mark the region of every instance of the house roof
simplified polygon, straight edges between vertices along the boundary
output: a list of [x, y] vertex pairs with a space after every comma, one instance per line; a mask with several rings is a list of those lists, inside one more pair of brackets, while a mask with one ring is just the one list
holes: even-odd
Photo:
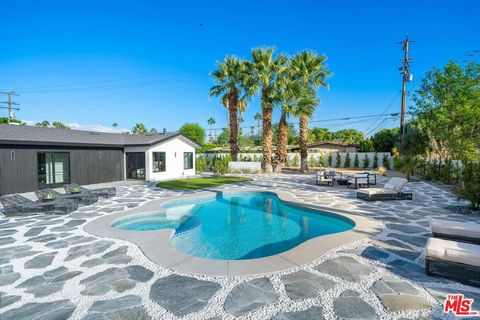
[[130, 134], [108, 133], [77, 130], [70, 130], [51, 128], [6, 124], [0, 124], [0, 144], [50, 145], [69, 146], [95, 146], [114, 147], [137, 146], [144, 146], [153, 145], [178, 137], [195, 147], [199, 148], [200, 144], [178, 132], [159, 134]]

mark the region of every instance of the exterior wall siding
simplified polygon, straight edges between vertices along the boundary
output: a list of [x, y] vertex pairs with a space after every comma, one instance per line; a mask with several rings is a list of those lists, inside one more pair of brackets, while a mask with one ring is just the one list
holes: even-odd
[[[37, 156], [37, 152], [68, 152], [70, 155], [70, 181], [81, 185], [124, 180], [124, 161], [123, 148], [94, 148], [64, 147], [38, 146], [8, 145], [0, 145], [0, 195], [15, 193], [35, 191], [38, 187]], [[11, 160], [11, 151], [15, 151], [15, 159]]]

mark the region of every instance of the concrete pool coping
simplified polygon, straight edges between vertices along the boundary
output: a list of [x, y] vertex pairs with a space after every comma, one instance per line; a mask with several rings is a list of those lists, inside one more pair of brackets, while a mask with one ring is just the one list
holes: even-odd
[[[351, 214], [347, 211], [334, 209], [316, 205], [303, 203], [297, 200], [295, 196], [287, 192], [278, 190], [271, 191], [260, 188], [243, 188], [239, 190], [231, 190], [214, 189], [197, 193], [171, 197], [150, 201], [139, 207], [121, 212], [108, 215], [95, 219], [84, 226], [84, 231], [96, 236], [125, 240], [136, 244], [149, 259], [155, 263], [178, 272], [188, 274], [218, 276], [249, 275], [256, 275], [287, 270], [301, 266], [321, 257], [329, 251], [344, 244], [371, 237], [381, 232], [383, 227], [380, 223], [361, 216]], [[354, 222], [356, 227], [347, 231], [316, 237], [304, 242], [289, 250], [278, 254], [266, 257], [246, 260], [213, 260], [200, 258], [189, 255], [177, 249], [171, 245], [170, 239], [174, 229], [166, 229], [147, 231], [138, 231], [124, 230], [110, 226], [112, 223], [122, 218], [162, 211], [161, 205], [174, 201], [198, 198], [208, 198], [214, 196], [219, 193], [259, 192], [276, 194], [280, 200], [287, 204], [302, 208], [317, 210], [345, 218]]]

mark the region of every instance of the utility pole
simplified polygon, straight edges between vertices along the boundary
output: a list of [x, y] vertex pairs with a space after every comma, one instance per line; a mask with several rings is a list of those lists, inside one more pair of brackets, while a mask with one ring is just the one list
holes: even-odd
[[7, 96], [7, 101], [0, 102], [0, 103], [5, 104], [7, 104], [7, 107], [2, 106], [1, 109], [8, 109], [8, 112], [7, 123], [10, 123], [10, 120], [12, 120], [14, 116], [13, 115], [13, 110], [20, 110], [20, 108], [19, 107], [15, 107], [19, 105], [18, 103], [12, 101], [12, 96], [19, 96], [15, 91], [3, 92], [0, 91], [0, 94], [6, 94]]
[[400, 134], [403, 136], [405, 133], [405, 121], [406, 99], [406, 85], [407, 81], [411, 81], [410, 76], [411, 78], [410, 71], [410, 63], [412, 60], [408, 58], [409, 43], [414, 42], [408, 39], [408, 35], [407, 33], [405, 40], [398, 42], [403, 45], [404, 56], [403, 61], [403, 66], [399, 68], [400, 72], [403, 76], [402, 87], [401, 113], [400, 120]]

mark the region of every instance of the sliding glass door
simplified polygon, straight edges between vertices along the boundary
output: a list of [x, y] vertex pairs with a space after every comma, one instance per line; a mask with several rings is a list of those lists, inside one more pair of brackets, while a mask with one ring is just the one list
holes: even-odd
[[70, 179], [69, 152], [39, 152], [37, 157], [38, 167], [38, 182], [39, 188], [44, 187], [54, 187], [70, 183]]

